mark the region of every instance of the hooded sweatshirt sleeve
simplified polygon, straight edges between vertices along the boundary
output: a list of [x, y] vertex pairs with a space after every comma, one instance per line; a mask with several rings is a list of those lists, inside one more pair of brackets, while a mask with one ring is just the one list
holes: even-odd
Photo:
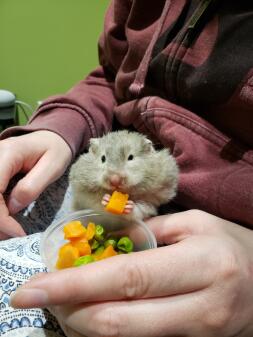
[[73, 157], [85, 148], [90, 138], [99, 136], [110, 130], [112, 124], [113, 112], [113, 108], [116, 102], [114, 94], [114, 80], [117, 69], [110, 67], [109, 56], [107, 55], [106, 40], [107, 35], [113, 31], [114, 35], [113, 37], [114, 51], [120, 57], [123, 48], [120, 31], [124, 25], [122, 15], [120, 20], [115, 22], [113, 1], [107, 11], [104, 26], [104, 31], [101, 36], [99, 42], [99, 52], [100, 66], [89, 74], [85, 79], [81, 81], [65, 94], [50, 97], [44, 101], [33, 115], [26, 126], [17, 126], [7, 129], [0, 135], [0, 139], [4, 139], [8, 137], [20, 135], [29, 132], [39, 130], [47, 130], [55, 132], [61, 136], [68, 144], [71, 148]]

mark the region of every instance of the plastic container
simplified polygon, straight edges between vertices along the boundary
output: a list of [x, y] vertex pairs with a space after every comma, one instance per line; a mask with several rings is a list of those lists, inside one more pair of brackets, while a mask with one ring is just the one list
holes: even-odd
[[53, 271], [57, 270], [55, 267], [59, 249], [63, 244], [67, 242], [64, 238], [63, 227], [69, 222], [73, 220], [80, 220], [85, 227], [89, 222], [93, 222], [96, 224], [100, 224], [105, 228], [106, 232], [114, 235], [115, 236], [129, 236], [134, 243], [134, 251], [140, 251], [155, 248], [157, 247], [157, 243], [153, 234], [149, 229], [144, 222], [140, 221], [130, 222], [122, 218], [111, 216], [106, 216], [95, 212], [91, 210], [84, 210], [71, 213], [66, 217], [54, 223], [48, 227], [42, 236], [40, 250], [42, 261], [45, 264], [49, 271]]

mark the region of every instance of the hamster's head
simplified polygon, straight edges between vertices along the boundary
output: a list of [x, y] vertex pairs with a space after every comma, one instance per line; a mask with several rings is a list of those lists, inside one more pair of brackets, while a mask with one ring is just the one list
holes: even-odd
[[136, 132], [129, 132], [125, 130], [110, 133], [100, 138], [91, 138], [90, 143], [89, 152], [81, 156], [72, 167], [70, 176], [70, 180], [78, 182], [85, 189], [95, 192], [101, 190], [110, 193], [115, 190], [132, 195], [136, 192], [140, 192], [144, 193], [150, 191], [150, 188], [159, 173], [155, 167], [161, 164], [156, 162], [156, 152], [153, 147], [152, 142], [143, 135]]

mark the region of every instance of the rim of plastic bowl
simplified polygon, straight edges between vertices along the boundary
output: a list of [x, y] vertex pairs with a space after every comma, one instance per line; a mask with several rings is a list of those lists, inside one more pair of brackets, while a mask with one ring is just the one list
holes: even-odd
[[[44, 247], [44, 243], [49, 235], [62, 223], [66, 223], [75, 219], [78, 217], [83, 216], [98, 216], [103, 215], [98, 213], [93, 210], [88, 209], [88, 210], [73, 211], [66, 216], [61, 218], [57, 221], [53, 222], [42, 234], [40, 245], [40, 253], [42, 262], [45, 264], [46, 260], [45, 254], [43, 248]], [[136, 220], [136, 223], [143, 228], [144, 231], [146, 232], [150, 248], [150, 249], [157, 248], [157, 242], [154, 234], [153, 233], [144, 222], [140, 220]]]

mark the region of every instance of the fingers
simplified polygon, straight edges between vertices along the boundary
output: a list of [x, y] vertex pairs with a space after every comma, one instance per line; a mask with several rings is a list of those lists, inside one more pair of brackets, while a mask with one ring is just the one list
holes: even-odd
[[38, 197], [43, 190], [63, 173], [71, 160], [71, 151], [68, 145], [61, 137], [54, 133], [49, 131], [36, 131], [17, 137], [7, 139], [0, 142], [0, 149], [1, 155], [0, 170], [1, 174], [0, 179], [0, 194], [5, 191], [11, 178], [18, 172], [28, 172], [24, 178], [16, 186], [10, 195], [8, 204], [11, 214], [16, 213]]
[[77, 268], [68, 269], [47, 274], [30, 281], [20, 288], [12, 298], [11, 302], [12, 306], [25, 308], [32, 307], [44, 307], [50, 305], [55, 305], [99, 301], [142, 298], [168, 296], [170, 295], [189, 292], [207, 287], [212, 281], [212, 275], [208, 267], [208, 258], [213, 252], [213, 246], [208, 244], [208, 240], [203, 239], [205, 246], [206, 254], [201, 254], [201, 248], [199, 249], [197, 240], [193, 240], [188, 242], [152, 250], [118, 256], [81, 267]]
[[8, 154], [4, 154], [1, 158], [0, 165], [0, 173], [1, 171], [0, 180], [0, 193], [2, 193], [3, 194], [6, 190], [10, 180], [14, 175], [20, 171], [21, 167], [21, 165], [17, 163], [17, 161], [16, 160], [14, 165], [13, 162], [14, 161], [10, 159], [11, 154], [9, 152]]
[[34, 200], [38, 198], [40, 194], [44, 191], [47, 186], [58, 178], [63, 172], [58, 166], [56, 158], [52, 152], [48, 151], [43, 155], [32, 169], [28, 172], [24, 178], [19, 181], [13, 189], [9, 197], [8, 203], [8, 207], [11, 214], [15, 214], [29, 204]]
[[[140, 337], [181, 336], [196, 336], [195, 331], [196, 321], [199, 325], [199, 317], [201, 317], [203, 311], [199, 294], [187, 294], [176, 297], [150, 299], [146, 299], [127, 302], [122, 301], [118, 302], [112, 302], [74, 306], [55, 307], [50, 309], [54, 315], [68, 327], [80, 333], [89, 337], [102, 336], [114, 336], [129, 337], [136, 336]], [[197, 336], [202, 336], [201, 333]]]
[[9, 237], [25, 236], [25, 233], [23, 229], [17, 221], [16, 220], [9, 216], [9, 211], [5, 203], [5, 201], [2, 194], [0, 194], [0, 215], [1, 213], [0, 222], [0, 240], [6, 239]]
[[203, 211], [197, 210], [190, 210], [188, 211], [164, 215], [151, 218], [146, 221], [147, 224], [154, 233], [159, 244], [172, 244], [183, 240], [193, 235], [204, 235], [211, 234], [215, 232], [220, 219], [207, 213]]
[[[73, 329], [68, 326], [65, 324], [65, 320], [59, 320], [58, 318], [58, 322], [59, 324], [66, 336], [71, 337], [86, 337], [85, 335], [81, 334], [80, 334]], [[54, 313], [49, 309], [51, 311], [52, 315]]]

